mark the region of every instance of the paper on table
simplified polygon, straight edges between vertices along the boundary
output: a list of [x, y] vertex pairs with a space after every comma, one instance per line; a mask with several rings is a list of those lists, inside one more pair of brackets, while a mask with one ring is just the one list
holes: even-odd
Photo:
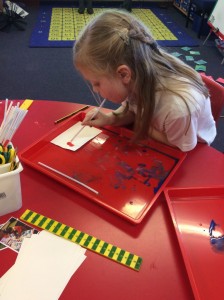
[[34, 235], [30, 238], [24, 240], [16, 261], [12, 268], [0, 279], [0, 299], [9, 300], [13, 299], [22, 300], [55, 300], [59, 298], [62, 292], [72, 275], [78, 268], [86, 258], [84, 249], [78, 245], [59, 237], [45, 231], [43, 231], [38, 235]]
[[100, 133], [102, 132], [101, 130], [93, 127], [87, 126], [80, 132], [73, 142], [74, 146], [70, 146], [66, 144], [74, 137], [75, 133], [79, 131], [83, 126], [80, 121], [74, 125], [59, 135], [50, 142], [61, 147], [65, 149], [69, 149], [70, 150], [75, 151], [92, 139]]

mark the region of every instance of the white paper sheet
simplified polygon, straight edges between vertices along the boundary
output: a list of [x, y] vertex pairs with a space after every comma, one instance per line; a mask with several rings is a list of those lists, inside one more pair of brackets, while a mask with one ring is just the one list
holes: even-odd
[[38, 235], [33, 235], [30, 239], [25, 239], [18, 255], [15, 263], [0, 280], [0, 300], [10, 300], [14, 299], [21, 300], [55, 300], [59, 298], [65, 287], [73, 274], [79, 267], [85, 259], [85, 249], [69, 241], [42, 230], [42, 232]]
[[99, 129], [98, 129], [94, 127], [86, 126], [85, 127], [78, 135], [74, 140], [73, 142], [74, 146], [70, 146], [67, 144], [82, 127], [81, 122], [77, 122], [77, 123], [59, 135], [50, 142], [65, 149], [75, 151], [77, 150], [86, 143], [103, 131]]

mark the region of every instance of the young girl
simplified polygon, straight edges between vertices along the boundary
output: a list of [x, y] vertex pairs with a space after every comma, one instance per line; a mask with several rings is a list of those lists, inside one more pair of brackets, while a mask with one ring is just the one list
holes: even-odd
[[198, 73], [188, 65], [161, 49], [151, 35], [147, 28], [130, 14], [120, 11], [111, 10], [99, 15], [88, 24], [74, 46], [74, 63], [77, 69], [92, 86], [93, 90], [104, 98], [121, 105], [117, 110], [107, 113], [100, 112], [91, 121], [92, 111], [85, 118], [82, 124], [100, 127], [105, 125], [122, 126], [134, 123], [134, 141], [138, 141], [149, 137], [166, 144], [177, 147], [183, 151], [188, 151], [194, 148], [198, 142], [210, 144], [216, 136], [216, 126], [211, 111], [211, 106], [208, 91]]

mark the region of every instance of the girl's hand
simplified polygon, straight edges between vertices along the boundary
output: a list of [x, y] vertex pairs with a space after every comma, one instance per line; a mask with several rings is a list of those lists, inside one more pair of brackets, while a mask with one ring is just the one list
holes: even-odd
[[82, 123], [82, 125], [87, 125], [91, 126], [102, 127], [107, 125], [111, 125], [113, 116], [112, 114], [106, 114], [100, 111], [95, 115], [93, 119], [92, 118], [93, 114], [94, 115], [97, 108], [94, 109], [87, 113]]

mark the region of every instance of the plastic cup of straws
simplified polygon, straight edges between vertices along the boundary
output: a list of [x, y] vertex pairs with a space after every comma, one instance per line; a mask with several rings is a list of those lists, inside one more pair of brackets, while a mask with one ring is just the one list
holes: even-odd
[[11, 142], [14, 135], [28, 111], [26, 105], [22, 107], [19, 102], [13, 107], [13, 101], [9, 102], [7, 98], [4, 104], [4, 114], [2, 120], [0, 124], [0, 216], [4, 215], [11, 212], [18, 210], [22, 205], [21, 185], [20, 180], [20, 173], [23, 169], [23, 168], [16, 155], [16, 152]]
[[[14, 165], [13, 162], [9, 162], [0, 165], [0, 216], [13, 212], [21, 208], [22, 204], [21, 182], [20, 181], [20, 173], [23, 169], [23, 168], [17, 156], [16, 155]], [[13, 168], [11, 167], [14, 166]]]

